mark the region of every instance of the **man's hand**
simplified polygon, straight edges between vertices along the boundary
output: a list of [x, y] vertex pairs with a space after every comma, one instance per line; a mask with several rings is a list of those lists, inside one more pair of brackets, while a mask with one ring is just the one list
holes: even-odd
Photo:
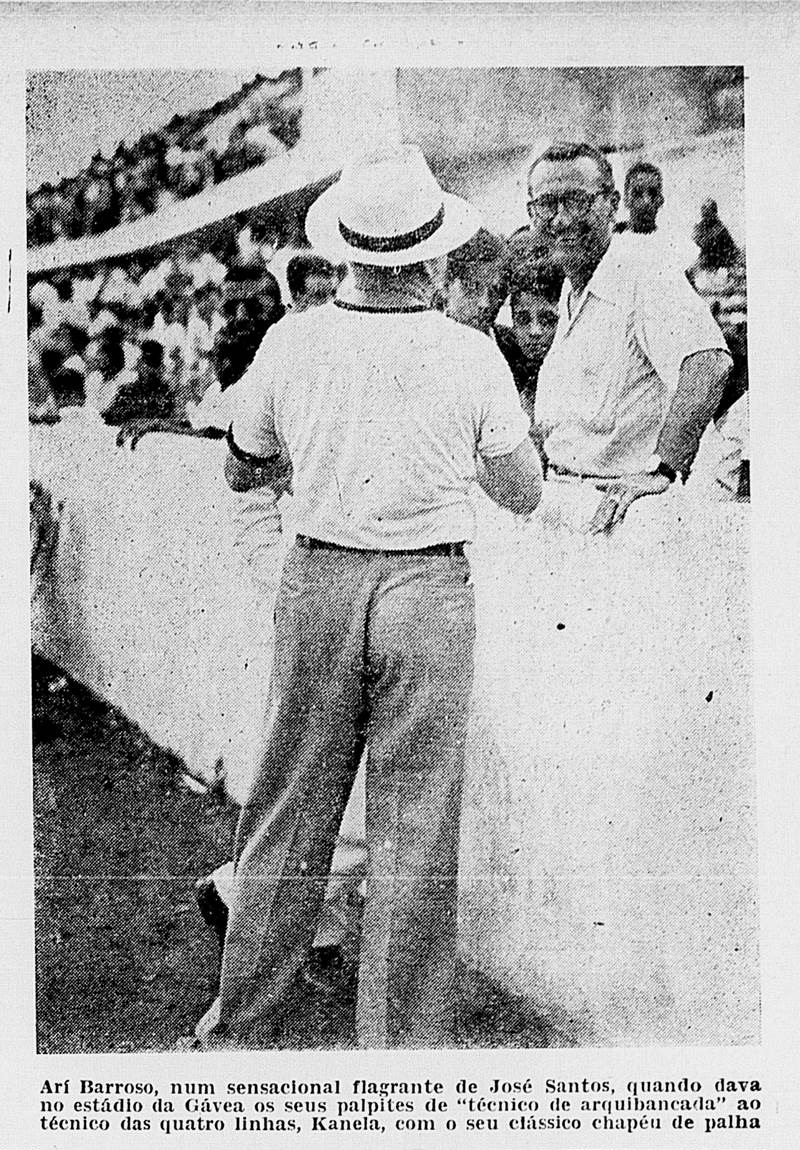
[[606, 491], [587, 529], [590, 534], [608, 534], [615, 526], [621, 522], [634, 501], [644, 496], [663, 494], [671, 485], [669, 478], [659, 473], [643, 472], [605, 481], [595, 482], [595, 486]]

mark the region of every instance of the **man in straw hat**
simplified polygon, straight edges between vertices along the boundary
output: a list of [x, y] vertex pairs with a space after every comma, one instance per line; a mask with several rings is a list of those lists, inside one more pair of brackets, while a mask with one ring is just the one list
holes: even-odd
[[473, 674], [474, 602], [465, 547], [475, 530], [470, 488], [480, 467], [482, 485], [500, 505], [527, 514], [538, 504], [542, 474], [512, 378], [498, 349], [482, 336], [430, 308], [436, 282], [431, 263], [465, 242], [479, 227], [478, 213], [466, 202], [441, 190], [418, 149], [410, 147], [351, 167], [311, 206], [305, 227], [315, 249], [351, 270], [331, 304], [288, 317], [269, 331], [245, 379], [230, 432], [226, 476], [233, 490], [284, 484], [291, 468], [297, 538], [285, 561], [275, 614], [275, 657], [263, 754], [237, 830], [235, 884], [223, 959], [219, 999], [197, 1030], [204, 1044], [250, 1048], [281, 1044], [282, 1022], [302, 990], [302, 971], [321, 907], [340, 821], [365, 748], [367, 752], [367, 835], [370, 857], [359, 974], [356, 1036], [361, 1047], [444, 1047], [457, 1040], [455, 971], [458, 837], [468, 708]]

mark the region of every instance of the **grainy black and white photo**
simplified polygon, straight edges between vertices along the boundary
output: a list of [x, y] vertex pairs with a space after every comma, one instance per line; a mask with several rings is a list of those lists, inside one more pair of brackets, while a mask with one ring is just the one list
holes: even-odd
[[289, 57], [285, 69], [28, 71], [26, 131], [37, 1037], [39, 1054], [221, 1050], [740, 1047], [759, 1043], [758, 889], [752, 696], [744, 67], [725, 66], [298, 68]]

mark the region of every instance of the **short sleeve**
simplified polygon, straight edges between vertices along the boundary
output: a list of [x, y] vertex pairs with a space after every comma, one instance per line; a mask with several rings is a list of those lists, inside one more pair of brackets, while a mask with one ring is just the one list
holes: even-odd
[[495, 343], [485, 340], [486, 346], [475, 365], [479, 369], [478, 408], [476, 421], [477, 431], [477, 451], [483, 457], [488, 459], [510, 454], [524, 441], [530, 430], [530, 420], [524, 411], [510, 370]]
[[281, 449], [281, 443], [276, 433], [274, 404], [276, 377], [280, 362], [280, 340], [272, 337], [272, 328], [264, 338], [250, 366], [240, 380], [232, 385], [231, 410], [232, 415], [231, 428], [233, 442], [240, 451], [256, 458], [269, 458]]
[[638, 281], [635, 305], [636, 335], [642, 349], [660, 377], [672, 390], [677, 387], [681, 364], [689, 356], [698, 352], [710, 350], [728, 351], [726, 342], [706, 303], [694, 290], [684, 274], [673, 268], [652, 268]]

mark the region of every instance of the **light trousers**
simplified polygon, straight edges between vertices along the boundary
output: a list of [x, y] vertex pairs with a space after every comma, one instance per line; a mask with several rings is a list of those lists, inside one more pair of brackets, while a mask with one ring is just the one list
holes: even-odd
[[276, 1044], [286, 1002], [316, 932], [340, 822], [366, 746], [366, 831], [370, 858], [359, 971], [357, 1029], [358, 1045], [372, 1049], [400, 1046], [450, 1046], [456, 1039], [456, 939], [458, 839], [468, 710], [473, 677], [474, 601], [467, 560], [460, 555], [308, 549], [295, 545], [286, 558], [276, 605], [275, 656], [264, 751], [237, 829], [235, 882], [223, 960], [216, 1034], [224, 1045], [251, 1048]]

